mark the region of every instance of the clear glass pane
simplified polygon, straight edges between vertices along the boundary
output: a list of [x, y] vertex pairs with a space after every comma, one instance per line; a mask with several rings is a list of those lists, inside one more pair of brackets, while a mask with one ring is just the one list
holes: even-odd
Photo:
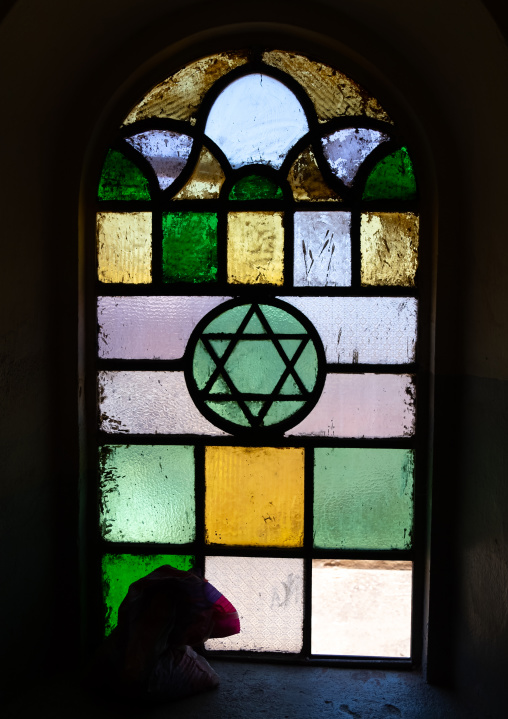
[[198, 410], [189, 395], [183, 372], [162, 372], [112, 371], [99, 373], [99, 397], [100, 429], [110, 433], [169, 434], [192, 434], [225, 435], [226, 433], [209, 423]]
[[189, 179], [177, 194], [172, 198], [175, 200], [211, 199], [218, 198], [225, 176], [220, 165], [207, 148], [203, 147], [199, 158], [195, 168]]
[[325, 350], [327, 362], [332, 363], [399, 364], [414, 362], [417, 324], [417, 302], [416, 298], [391, 297], [290, 297], [284, 296], [284, 300], [301, 310], [315, 326], [320, 335]]
[[295, 201], [340, 201], [341, 199], [337, 193], [330, 188], [325, 181], [315, 159], [314, 154], [310, 148], [306, 148], [297, 158], [293, 164], [288, 174], [288, 181], [291, 187]]
[[148, 212], [127, 213], [99, 212], [97, 216], [96, 232], [98, 253], [98, 279], [103, 282], [112, 283], [147, 284], [151, 282], [152, 238], [152, 214]]
[[416, 197], [417, 188], [412, 163], [406, 148], [401, 149], [389, 155], [378, 163], [371, 172], [366, 182], [363, 198], [367, 200], [387, 199], [398, 200], [410, 200]]
[[299, 102], [293, 93], [279, 81], [266, 75], [250, 74], [234, 81], [224, 89], [213, 104], [208, 117], [205, 130], [206, 135], [214, 141], [225, 154], [232, 167], [236, 169], [245, 165], [259, 163], [279, 169], [288, 151], [308, 130], [307, 120]]
[[186, 165], [194, 140], [188, 135], [165, 130], [151, 130], [146, 132], [137, 134], [127, 138], [127, 142], [143, 155], [153, 168], [158, 180], [160, 188], [164, 190], [172, 184]]
[[299, 448], [285, 448], [207, 447], [205, 458], [206, 497], [205, 502], [205, 539], [210, 544], [292, 547], [303, 546], [304, 450]]
[[295, 558], [219, 557], [205, 557], [205, 577], [224, 594], [238, 611], [241, 629], [240, 634], [229, 637], [209, 640], [205, 645], [207, 649], [218, 650], [247, 650], [260, 652], [267, 651], [293, 653], [301, 651], [302, 645], [303, 610], [303, 560]]
[[119, 152], [114, 150], [110, 150], [107, 155], [103, 167], [98, 190], [98, 200], [149, 200], [150, 196], [149, 187], [147, 179], [136, 165]]
[[414, 432], [414, 388], [411, 375], [355, 374], [328, 374], [323, 392], [316, 406], [304, 420], [294, 428], [288, 431], [287, 435], [303, 435], [369, 438], [411, 436]]
[[105, 554], [102, 559], [103, 599], [106, 606], [105, 632], [108, 636], [118, 623], [118, 609], [126, 595], [130, 585], [137, 580], [142, 578], [161, 566], [169, 565], [177, 569], [187, 571], [195, 565], [195, 557], [183, 555], [143, 555], [121, 554]]
[[163, 214], [162, 219], [163, 243], [163, 274], [165, 282], [210, 282], [216, 280], [217, 268], [217, 217], [216, 213], [198, 212], [172, 212]]
[[210, 296], [155, 296], [127, 297], [98, 297], [98, 318], [99, 327], [98, 342], [99, 357], [109, 359], [180, 359], [183, 355], [191, 333], [198, 322], [211, 310], [230, 298]]
[[349, 212], [319, 211], [321, 212], [296, 212], [294, 216], [294, 286], [351, 286], [351, 243], [350, 232], [351, 216]]
[[283, 212], [229, 212], [228, 217], [228, 253], [227, 262], [228, 282], [235, 284], [270, 284], [279, 285], [283, 284], [284, 260], [283, 253], [284, 241]]
[[416, 272], [418, 265], [419, 219], [415, 213], [362, 213], [361, 222], [361, 285], [387, 285], [414, 286]]
[[217, 53], [189, 64], [153, 88], [133, 109], [124, 121], [124, 126], [148, 118], [170, 118], [180, 120], [193, 120], [204, 96], [214, 83], [218, 79], [228, 72], [247, 62], [248, 58], [244, 53]]
[[401, 449], [357, 448], [315, 448], [314, 453], [314, 546], [325, 548], [370, 549], [407, 549], [411, 547], [413, 518], [413, 484], [414, 464], [413, 451]]
[[180, 544], [193, 541], [195, 537], [194, 470], [194, 448], [190, 446], [148, 446], [144, 445], [116, 446], [103, 446], [100, 451], [101, 499], [101, 533], [104, 538], [113, 542], [152, 542]]
[[357, 172], [364, 159], [378, 146], [389, 139], [388, 135], [379, 131], [363, 128], [345, 128], [322, 138], [323, 151], [333, 173], [349, 187], [353, 184]]
[[297, 80], [303, 87], [313, 102], [319, 121], [324, 122], [338, 116], [344, 115], [348, 116], [363, 115], [385, 121], [391, 121], [376, 99], [371, 96], [360, 86], [348, 77], [331, 67], [298, 54], [275, 50], [263, 54], [263, 61], [286, 72]]
[[312, 629], [311, 650], [313, 654], [363, 656], [410, 657], [412, 576], [412, 563], [399, 561], [359, 560], [317, 560], [313, 561], [312, 578]]

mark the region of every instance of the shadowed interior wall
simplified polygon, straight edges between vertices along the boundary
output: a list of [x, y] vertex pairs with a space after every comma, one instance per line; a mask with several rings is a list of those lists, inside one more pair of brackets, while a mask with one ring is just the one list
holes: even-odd
[[429, 678], [449, 683], [498, 717], [508, 697], [502, 669], [508, 653], [508, 465], [505, 439], [508, 433], [508, 370], [506, 201], [508, 48], [498, 26], [480, 0], [354, 0], [323, 0], [311, 3], [260, 0], [257, 4], [205, 3], [195, 0], [46, 0], [21, 0], [7, 5], [0, 29], [1, 220], [2, 275], [0, 374], [2, 411], [0, 418], [0, 528], [4, 556], [0, 613], [2, 648], [9, 670], [4, 676], [8, 687], [23, 671], [38, 675], [79, 658], [79, 525], [78, 339], [78, 261], [84, 257], [83, 232], [89, 214], [87, 184], [94, 179], [109, 133], [143, 91], [162, 76], [156, 68], [216, 49], [218, 43], [248, 42], [250, 38], [322, 55], [367, 86], [396, 118], [417, 149], [415, 160], [422, 170], [424, 205], [430, 209], [421, 235], [426, 239], [436, 313], [432, 321], [435, 367], [432, 519], [429, 555]]

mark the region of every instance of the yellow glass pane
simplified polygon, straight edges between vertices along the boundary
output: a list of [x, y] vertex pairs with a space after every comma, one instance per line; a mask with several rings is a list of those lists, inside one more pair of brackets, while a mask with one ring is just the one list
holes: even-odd
[[345, 75], [337, 71], [328, 65], [313, 61], [306, 57], [298, 54], [279, 51], [264, 52], [263, 59], [266, 63], [287, 73], [297, 80], [303, 87], [313, 102], [320, 122], [325, 122], [337, 116], [349, 116], [362, 115], [390, 122], [390, 118], [376, 99], [371, 96], [360, 86]]
[[108, 283], [121, 283], [144, 284], [151, 282], [152, 238], [152, 216], [150, 212], [127, 213], [99, 212], [97, 216], [96, 231], [98, 254], [98, 277], [100, 281]]
[[300, 154], [293, 164], [288, 174], [288, 180], [293, 192], [294, 199], [297, 201], [340, 201], [341, 199], [326, 183], [318, 166], [313, 152], [310, 147]]
[[153, 88], [133, 109], [125, 119], [123, 124], [128, 125], [139, 120], [156, 117], [195, 121], [196, 112], [199, 107], [204, 96], [214, 83], [218, 79], [231, 70], [247, 62], [247, 55], [240, 53], [219, 53], [201, 59], [186, 66]]
[[295, 547], [303, 546], [304, 485], [304, 450], [300, 448], [274, 448], [226, 447], [206, 447], [205, 461], [206, 496], [205, 501], [205, 538], [207, 543], [260, 546]]
[[184, 199], [209, 199], [218, 198], [225, 176], [219, 163], [212, 155], [207, 148], [203, 147], [197, 164], [191, 176], [187, 182], [177, 194], [172, 198], [177, 200]]
[[360, 242], [361, 246], [361, 285], [391, 285], [414, 286], [418, 261], [419, 218], [415, 213], [362, 213]]
[[283, 212], [230, 212], [228, 216], [228, 254], [227, 265], [228, 279], [229, 283], [256, 284], [270, 284], [279, 285], [283, 284], [284, 239]]

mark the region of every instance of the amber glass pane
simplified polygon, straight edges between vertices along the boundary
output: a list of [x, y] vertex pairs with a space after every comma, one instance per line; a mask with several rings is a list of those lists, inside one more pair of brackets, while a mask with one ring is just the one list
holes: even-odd
[[151, 212], [125, 213], [101, 212], [97, 214], [96, 230], [98, 254], [98, 277], [100, 281], [110, 283], [127, 283], [142, 284], [151, 282], [151, 270], [152, 248], [151, 244], [152, 222]]
[[227, 263], [228, 281], [232, 283], [253, 284], [268, 284], [281, 285], [283, 281], [283, 251], [284, 241], [283, 212], [230, 212], [228, 216], [228, 254]]
[[217, 271], [217, 217], [216, 213], [194, 212], [176, 212], [172, 213], [164, 213], [162, 219], [163, 241], [163, 274], [165, 282], [209, 282], [215, 280]]
[[304, 450], [299, 448], [281, 448], [207, 447], [205, 458], [206, 497], [205, 502], [205, 536], [208, 543], [236, 545], [302, 547], [303, 541], [304, 454]]
[[323, 122], [338, 116], [363, 115], [385, 121], [391, 121], [376, 99], [370, 96], [363, 88], [348, 77], [327, 65], [313, 61], [306, 57], [298, 54], [275, 50], [264, 53], [263, 58], [264, 62], [280, 69], [292, 76], [301, 84], [313, 102], [319, 121]]
[[98, 190], [98, 196], [99, 200], [149, 200], [150, 196], [148, 182], [146, 178], [137, 166], [118, 151], [110, 150], [106, 157], [102, 171], [101, 178]]
[[297, 157], [290, 170], [288, 176], [288, 181], [293, 192], [294, 199], [297, 201], [326, 201], [333, 200], [340, 201], [341, 198], [331, 189], [327, 185], [318, 166], [311, 148], [307, 148]]
[[187, 182], [182, 188], [174, 197], [175, 200], [186, 199], [209, 199], [218, 198], [225, 176], [219, 163], [209, 151], [203, 147], [200, 154], [197, 164], [191, 176]]
[[418, 263], [419, 217], [413, 213], [362, 213], [361, 222], [361, 285], [390, 285], [413, 286]]
[[215, 81], [231, 70], [247, 62], [247, 57], [241, 53], [219, 53], [201, 59], [186, 66], [153, 88], [133, 109], [124, 121], [124, 126], [143, 119], [155, 117], [188, 120], [194, 118], [204, 96], [211, 87]]

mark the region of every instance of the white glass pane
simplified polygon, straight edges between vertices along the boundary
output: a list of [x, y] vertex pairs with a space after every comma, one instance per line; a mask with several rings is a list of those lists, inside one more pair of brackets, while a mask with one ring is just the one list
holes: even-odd
[[311, 650], [313, 654], [400, 657], [410, 657], [412, 577], [412, 563], [400, 561], [356, 560], [322, 560], [313, 560], [312, 579], [312, 595]]
[[361, 438], [394, 437], [411, 436], [414, 432], [414, 390], [411, 375], [360, 374], [329, 374], [326, 379], [323, 392], [315, 408], [300, 424], [285, 434]]
[[351, 216], [349, 212], [315, 211], [317, 212], [296, 212], [294, 216], [294, 285], [299, 286], [351, 286], [351, 245], [350, 232]]
[[416, 298], [392, 297], [280, 297], [286, 302], [301, 310], [315, 326], [320, 335], [328, 363], [400, 364], [414, 362], [415, 352], [417, 321], [417, 302]]
[[185, 166], [193, 144], [193, 139], [186, 135], [164, 130], [153, 130], [137, 134], [125, 139], [126, 141], [139, 151], [152, 166], [157, 176], [160, 188], [163, 190], [170, 186], [179, 175]]
[[280, 82], [266, 75], [252, 74], [233, 81], [217, 98], [210, 111], [204, 132], [219, 146], [235, 169], [247, 164], [256, 163], [266, 164], [279, 169], [289, 150], [308, 130], [308, 125], [301, 105], [292, 92]]
[[237, 650], [295, 652], [302, 650], [303, 603], [303, 560], [294, 558], [216, 557], [205, 557], [205, 577], [223, 593], [238, 611], [241, 629], [240, 634], [229, 637], [209, 640], [205, 645], [207, 649], [222, 650]]
[[117, 433], [203, 434], [218, 435], [227, 434], [207, 421], [195, 406], [188, 392], [183, 373], [177, 372], [112, 371], [99, 373], [99, 393], [100, 429], [106, 432]]
[[213, 308], [231, 298], [225, 297], [175, 297], [142, 296], [138, 297], [98, 297], [98, 314], [99, 334], [98, 338], [99, 358], [135, 359], [178, 359], [182, 357], [191, 333], [198, 321]]
[[351, 186], [362, 162], [373, 150], [383, 142], [389, 139], [388, 135], [375, 130], [360, 128], [345, 128], [321, 139], [325, 156], [334, 174], [342, 180], [346, 185]]

